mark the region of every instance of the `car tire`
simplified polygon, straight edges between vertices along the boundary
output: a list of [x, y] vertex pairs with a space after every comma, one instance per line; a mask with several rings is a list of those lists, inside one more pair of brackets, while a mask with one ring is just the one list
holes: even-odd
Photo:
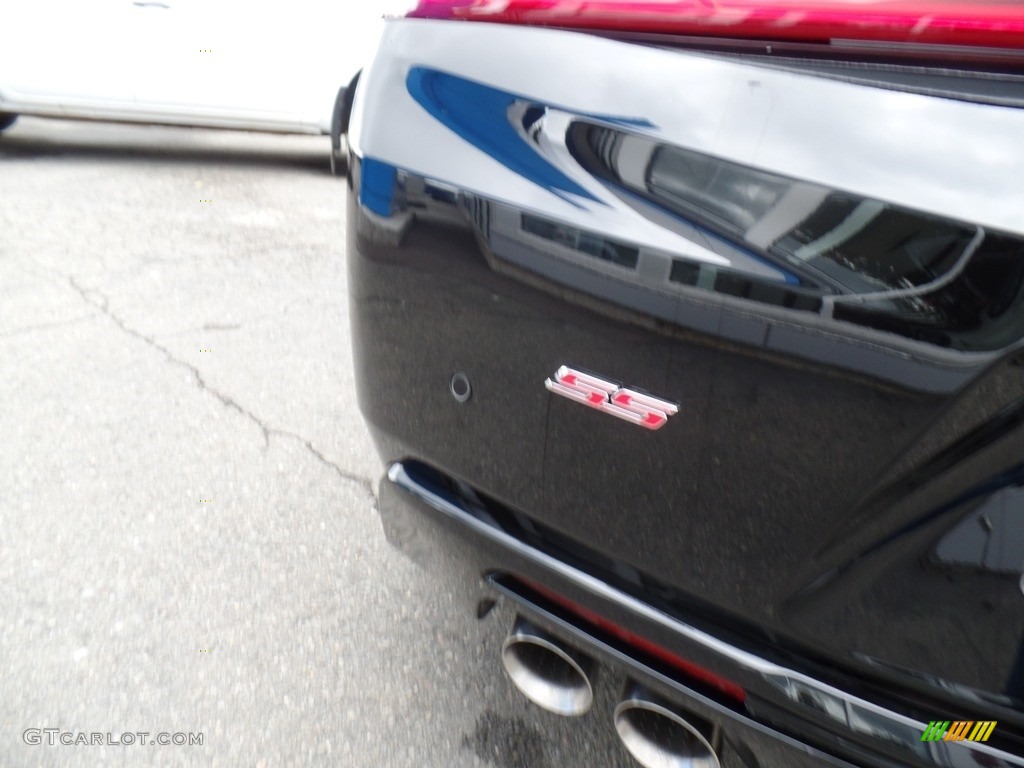
[[347, 142], [343, 136], [336, 148], [332, 143], [330, 159], [330, 166], [332, 175], [337, 176], [343, 176], [347, 175], [348, 164], [347, 159]]
[[331, 170], [333, 175], [338, 176], [346, 175], [348, 168], [348, 157], [347, 134], [355, 91], [361, 72], [355, 75], [347, 87], [339, 90], [336, 100], [332, 118], [331, 135]]
[[13, 113], [6, 113], [0, 112], [0, 131], [2, 131], [14, 124], [17, 119], [18, 115]]

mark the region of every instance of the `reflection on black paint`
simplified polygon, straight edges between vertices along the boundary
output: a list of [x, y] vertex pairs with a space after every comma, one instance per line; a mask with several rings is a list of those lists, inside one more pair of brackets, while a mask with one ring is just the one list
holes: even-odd
[[986, 351], [1002, 349], [1018, 341], [1024, 333], [1024, 302], [1019, 301], [1024, 283], [1024, 245], [1019, 238], [988, 234], [957, 280], [935, 291], [921, 296], [855, 305], [837, 305], [835, 315], [837, 319], [869, 326], [941, 346], [968, 351]]
[[820, 272], [843, 293], [861, 293], [904, 289], [922, 286], [939, 279], [954, 267], [973, 237], [975, 229], [847, 194], [831, 193], [799, 223], [772, 244], [771, 249], [793, 263], [805, 262]]
[[[1024, 468], [1019, 467], [1014, 471], [1000, 477], [997, 481], [967, 494], [980, 496], [975, 509], [938, 541], [929, 557], [931, 563], [949, 570], [968, 569], [1006, 577], [1017, 583], [1024, 568]], [[1021, 636], [1019, 649], [1006, 681], [1003, 693], [1024, 702], [1024, 636]]]
[[972, 512], [944, 536], [935, 546], [930, 557], [932, 564], [954, 568], [966, 568], [1010, 576], [1016, 581], [1024, 567], [1024, 467], [1018, 467], [1015, 471], [1006, 474], [977, 490], [969, 491], [966, 495], [973, 498], [975, 506]]
[[731, 270], [681, 259], [674, 259], [670, 274], [670, 281], [715, 292], [790, 309], [818, 313], [823, 303], [819, 294], [811, 290], [803, 289]]
[[636, 268], [640, 252], [637, 248], [614, 242], [596, 234], [580, 230], [531, 215], [521, 214], [521, 226], [524, 232], [549, 240], [565, 247], [595, 258], [632, 269]]
[[567, 143], [574, 157], [585, 169], [631, 200], [654, 206], [704, 233], [734, 265], [725, 269], [694, 260], [674, 259], [670, 280], [702, 290], [806, 312], [818, 312], [837, 321], [873, 328], [936, 346], [966, 351], [991, 351], [1004, 348], [1024, 337], [1024, 240], [975, 226], [750, 167], [610, 128], [579, 121], [568, 130]]
[[690, 218], [712, 222], [723, 231], [740, 236], [771, 210], [790, 186], [788, 180], [774, 175], [749, 169], [743, 166], [680, 148], [661, 145], [653, 153], [646, 174], [648, 191], [654, 196], [669, 201], [681, 212], [688, 212]]

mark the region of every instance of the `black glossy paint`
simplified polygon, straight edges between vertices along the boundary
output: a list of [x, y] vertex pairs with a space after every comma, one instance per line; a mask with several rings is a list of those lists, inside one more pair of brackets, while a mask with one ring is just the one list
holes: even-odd
[[[999, 720], [997, 744], [1014, 754], [1024, 754], [1024, 360], [1018, 351], [1024, 331], [1024, 238], [971, 223], [767, 172], [641, 136], [626, 127], [579, 119], [566, 130], [566, 146], [579, 167], [645, 218], [731, 261], [727, 269], [684, 254], [644, 247], [608, 227], [586, 227], [398, 168], [374, 176], [372, 198], [365, 193], [361, 160], [353, 160], [349, 209], [350, 285], [360, 403], [385, 462], [423, 461], [459, 488], [514, 516], [519, 526], [647, 602], [743, 642], [919, 715]], [[658, 432], [643, 430], [549, 393], [543, 383], [563, 364], [680, 404], [680, 411]], [[463, 403], [449, 389], [456, 372], [467, 376], [473, 396]], [[520, 116], [526, 135], [546, 112], [533, 105]]]

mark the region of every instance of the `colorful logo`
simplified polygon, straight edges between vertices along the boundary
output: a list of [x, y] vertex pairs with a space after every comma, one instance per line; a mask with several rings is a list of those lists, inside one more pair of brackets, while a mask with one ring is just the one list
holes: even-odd
[[961, 741], [986, 742], [991, 735], [998, 721], [931, 721], [923, 733], [920, 740], [925, 742], [944, 741]]
[[621, 387], [614, 383], [561, 365], [553, 378], [545, 381], [546, 388], [553, 393], [581, 403], [595, 409], [651, 430], [657, 430], [664, 426], [670, 417], [678, 413], [679, 408], [676, 404], [645, 394]]

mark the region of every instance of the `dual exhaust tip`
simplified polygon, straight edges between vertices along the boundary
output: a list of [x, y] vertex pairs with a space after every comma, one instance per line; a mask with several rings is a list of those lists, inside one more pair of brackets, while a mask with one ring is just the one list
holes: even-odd
[[614, 723], [620, 739], [629, 753], [645, 768], [721, 768], [718, 756], [711, 744], [713, 730], [709, 725], [688, 720], [672, 706], [659, 701], [638, 684], [630, 684], [625, 696], [615, 709]]
[[[596, 668], [593, 660], [518, 617], [502, 648], [502, 663], [513, 684], [532, 702], [546, 710], [563, 716], [579, 716], [590, 710], [594, 697], [592, 680]], [[645, 768], [721, 768], [718, 756], [711, 743], [714, 739], [712, 727], [680, 712], [670, 704], [662, 701], [638, 684], [630, 683], [615, 710], [613, 719], [616, 730], [626, 750]]]
[[545, 710], [564, 716], [578, 716], [588, 712], [593, 702], [592, 674], [594, 670], [593, 660], [564, 645], [559, 641], [534, 627], [523, 619], [517, 619], [512, 631], [502, 645], [502, 663], [511, 680], [527, 698]]

